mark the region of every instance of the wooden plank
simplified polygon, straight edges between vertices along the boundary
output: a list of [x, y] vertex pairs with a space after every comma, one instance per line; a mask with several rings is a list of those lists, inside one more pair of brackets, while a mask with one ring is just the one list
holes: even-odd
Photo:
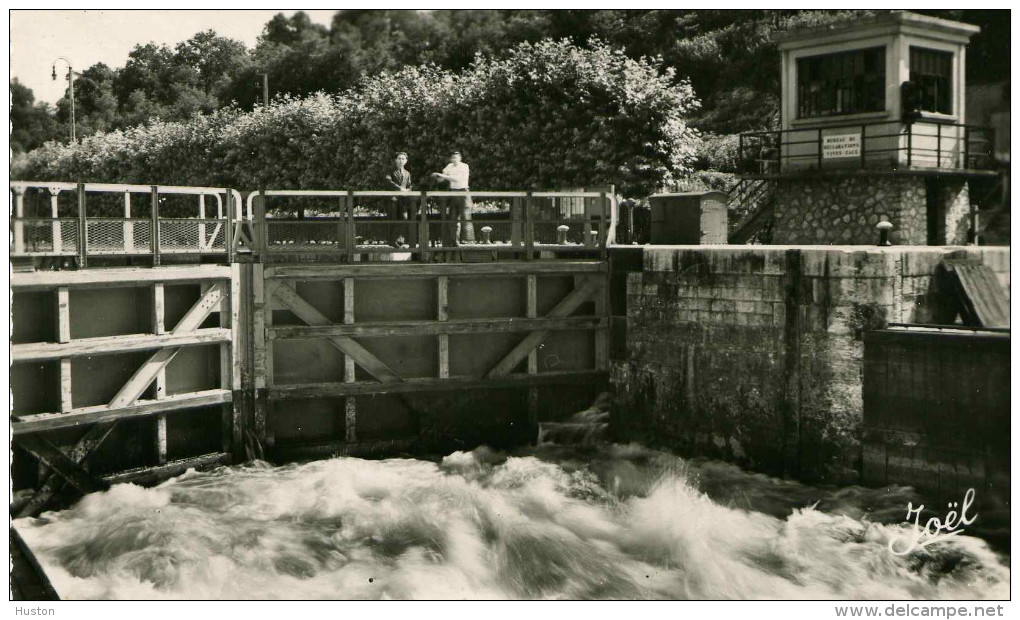
[[[449, 307], [448, 300], [449, 280], [448, 276], [439, 276], [437, 279], [437, 321], [446, 323], [449, 318]], [[449, 377], [449, 336], [447, 332], [438, 333], [438, 377], [444, 379]]]
[[609, 306], [608, 289], [608, 278], [601, 281], [598, 291], [594, 294], [594, 311], [596, 316], [604, 320], [599, 328], [595, 331], [595, 368], [604, 371], [608, 371], [609, 367], [609, 314], [608, 310]]
[[11, 345], [11, 361], [17, 363], [101, 355], [138, 351], [231, 342], [232, 333], [229, 328], [204, 328], [180, 334], [173, 333], [160, 335], [146, 334], [137, 334], [78, 339], [65, 344], [57, 343], [31, 343]]
[[[153, 302], [152, 323], [152, 332], [158, 335], [165, 334], [165, 290], [163, 282], [157, 282], [152, 285]], [[157, 460], [159, 464], [165, 463], [168, 457], [167, 434], [167, 421], [165, 415], [158, 415], [156, 419], [155, 440], [156, 444]], [[157, 373], [155, 380], [155, 399], [159, 400], [164, 399], [167, 395], [166, 373], [164, 368]]]
[[11, 274], [11, 287], [18, 290], [50, 290], [63, 286], [71, 288], [118, 288], [135, 284], [140, 286], [154, 282], [184, 282], [208, 280], [224, 280], [230, 278], [230, 267], [217, 265], [191, 265], [189, 266], [162, 266], [158, 269], [142, 268], [102, 268], [78, 270], [16, 272]]
[[[157, 375], [177, 354], [179, 348], [160, 349], [143, 364], [121, 389], [110, 402], [110, 408], [120, 408], [130, 405], [141, 396]], [[224, 292], [222, 284], [217, 283], [209, 288], [173, 329], [172, 335], [176, 336], [196, 330], [209, 314], [218, 307]]]
[[11, 600], [48, 601], [60, 600], [48, 577], [31, 550], [14, 527], [10, 526], [9, 533]]
[[37, 434], [29, 434], [18, 438], [16, 442], [19, 447], [27, 451], [40, 461], [45, 464], [68, 483], [83, 493], [90, 493], [109, 489], [109, 484], [92, 476], [75, 461], [70, 458], [50, 442]]
[[1009, 303], [994, 273], [990, 267], [972, 259], [948, 259], [943, 261], [944, 266], [953, 279], [958, 298], [963, 307], [966, 322], [988, 327], [1010, 327]]
[[[532, 351], [546, 338], [549, 332], [548, 330], [538, 330], [530, 333], [486, 374], [490, 379], [507, 375]], [[563, 299], [548, 313], [547, 318], [560, 318], [567, 317], [582, 304], [587, 301], [600, 286], [598, 278], [587, 278], [582, 286], [576, 288]]]
[[599, 329], [608, 326], [608, 318], [595, 316], [580, 316], [576, 317], [552, 318], [543, 317], [539, 318], [506, 317], [477, 319], [461, 319], [443, 322], [431, 321], [376, 322], [351, 325], [335, 324], [316, 326], [281, 326], [268, 329], [266, 335], [269, 340], [314, 339], [338, 336], [365, 338], [458, 334], [523, 332], [539, 329], [553, 331]]
[[266, 270], [260, 262], [252, 265], [252, 289], [253, 309], [252, 334], [254, 343], [253, 350], [254, 382], [256, 390], [266, 388], [266, 367], [265, 363], [266, 355], [266, 337], [265, 322], [266, 314], [272, 311], [268, 304], [265, 294], [265, 284]]
[[223, 404], [232, 401], [232, 394], [229, 390], [215, 389], [179, 394], [169, 395], [161, 400], [139, 400], [129, 406], [117, 408], [106, 405], [93, 406], [76, 409], [68, 413], [42, 413], [11, 417], [12, 433], [16, 436], [44, 431], [131, 418], [150, 416], [165, 412]]
[[[343, 353], [351, 357], [355, 362], [380, 381], [386, 383], [401, 382], [400, 376], [350, 337], [337, 336], [326, 339]], [[282, 284], [274, 290], [274, 295], [290, 309], [298, 318], [312, 326], [318, 326], [331, 324], [329, 319], [301, 297], [287, 284]]]
[[409, 378], [397, 383], [383, 384], [371, 381], [359, 381], [351, 384], [339, 382], [303, 384], [290, 384], [273, 386], [269, 391], [271, 399], [284, 399], [333, 398], [354, 395], [379, 394], [399, 394], [429, 391], [455, 391], [467, 389], [487, 389], [525, 387], [535, 385], [588, 383], [606, 381], [607, 373], [595, 370], [582, 370], [578, 371], [560, 371], [540, 373], [535, 375], [513, 374], [500, 377], [480, 379], [474, 376], [455, 376], [447, 379], [429, 378]]
[[73, 407], [72, 374], [72, 360], [69, 358], [61, 358], [59, 363], [60, 381], [60, 412], [67, 412], [71, 411]]
[[[496, 275], [520, 276], [523, 266], [519, 261], [480, 263], [422, 263], [402, 262], [397, 265], [390, 263], [341, 264], [333, 265], [281, 265], [272, 267], [272, 278], [287, 278], [304, 280], [319, 279], [340, 279], [348, 277], [382, 279], [402, 279], [414, 277], [431, 278], [442, 276], [469, 277], [486, 277]], [[606, 261], [561, 260], [535, 261], [527, 263], [528, 273], [544, 274], [605, 273], [608, 269]]]
[[145, 485], [156, 484], [167, 479], [184, 473], [189, 469], [200, 470], [223, 464], [228, 464], [232, 461], [231, 454], [223, 452], [218, 452], [199, 456], [176, 460], [154, 467], [147, 467], [139, 468], [104, 476], [103, 480], [111, 484], [130, 483]]
[[71, 342], [71, 334], [69, 308], [69, 289], [66, 287], [59, 287], [56, 292], [57, 296], [56, 298], [58, 322], [58, 342], [63, 343]]
[[[357, 399], [353, 396], [344, 397], [344, 430], [345, 442], [349, 444], [357, 442]], [[353, 278], [345, 278], [342, 283], [342, 290], [344, 309], [342, 320], [345, 325], [353, 325], [355, 320], [354, 310], [355, 306], [355, 282]], [[356, 371], [354, 358], [342, 352], [343, 366], [343, 382], [349, 384], [356, 382]]]
[[[537, 319], [537, 277], [534, 273], [526, 275], [526, 311], [527, 317], [531, 320]], [[537, 373], [537, 350], [532, 350], [528, 355], [528, 373], [533, 374]], [[541, 319], [545, 322], [549, 319]]]

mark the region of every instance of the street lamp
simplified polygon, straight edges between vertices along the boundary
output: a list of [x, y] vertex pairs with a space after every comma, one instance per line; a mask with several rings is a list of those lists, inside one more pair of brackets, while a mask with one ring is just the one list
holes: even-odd
[[67, 66], [68, 70], [67, 77], [69, 92], [70, 105], [71, 127], [70, 133], [72, 143], [76, 142], [75, 100], [74, 93], [74, 86], [73, 81], [74, 71], [70, 61], [64, 57], [59, 57], [53, 62], [52, 77], [55, 82], [57, 80], [56, 65], [57, 61], [63, 61]]

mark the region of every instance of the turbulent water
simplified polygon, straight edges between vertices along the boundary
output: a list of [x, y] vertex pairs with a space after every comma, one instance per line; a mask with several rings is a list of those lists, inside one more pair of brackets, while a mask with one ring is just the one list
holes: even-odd
[[149, 490], [126, 484], [86, 497], [72, 509], [14, 522], [64, 598], [286, 598], [290, 599], [583, 598], [753, 599], [758, 598], [1009, 598], [1010, 568], [983, 541], [963, 534], [899, 558], [886, 547], [907, 526], [878, 523], [902, 520], [910, 490], [820, 489], [749, 473], [718, 462], [691, 462], [637, 446], [605, 445], [585, 448], [543, 447], [506, 456], [483, 449], [452, 454], [437, 462], [410, 459], [368, 460], [344, 458], [277, 467], [259, 463], [186, 474]]

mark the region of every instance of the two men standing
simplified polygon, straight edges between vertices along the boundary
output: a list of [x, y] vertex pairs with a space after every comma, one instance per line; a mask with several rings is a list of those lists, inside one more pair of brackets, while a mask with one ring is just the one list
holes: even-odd
[[[442, 233], [443, 246], [451, 247], [464, 243], [474, 243], [475, 239], [474, 230], [471, 221], [471, 200], [469, 192], [469, 182], [470, 170], [468, 164], [462, 162], [462, 157], [460, 151], [455, 151], [450, 154], [449, 162], [442, 171], [430, 175], [433, 180], [448, 183], [450, 191], [463, 192], [464, 196], [449, 197], [440, 200], [443, 217], [448, 223]], [[407, 224], [398, 223], [392, 225], [391, 242], [395, 247], [402, 247], [405, 243], [412, 246], [417, 244], [417, 229], [414, 221], [417, 215], [415, 198], [393, 197], [390, 212], [390, 219], [407, 221]], [[398, 152], [395, 158], [394, 167], [385, 177], [387, 189], [393, 189], [409, 193], [412, 189], [410, 173], [405, 169], [408, 159], [406, 152]]]

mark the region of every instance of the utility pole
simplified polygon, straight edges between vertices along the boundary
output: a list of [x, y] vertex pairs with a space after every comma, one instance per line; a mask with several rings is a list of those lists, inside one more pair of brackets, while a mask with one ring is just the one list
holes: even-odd
[[263, 103], [264, 109], [268, 110], [269, 106], [269, 96], [268, 77], [268, 73], [262, 73], [262, 93]]
[[74, 93], [74, 71], [71, 63], [66, 57], [59, 57], [53, 62], [52, 77], [54, 81], [57, 79], [56, 68], [56, 61], [64, 61], [68, 68], [67, 76], [70, 104], [70, 116], [71, 122], [70, 131], [71, 143], [76, 142], [75, 96]]

